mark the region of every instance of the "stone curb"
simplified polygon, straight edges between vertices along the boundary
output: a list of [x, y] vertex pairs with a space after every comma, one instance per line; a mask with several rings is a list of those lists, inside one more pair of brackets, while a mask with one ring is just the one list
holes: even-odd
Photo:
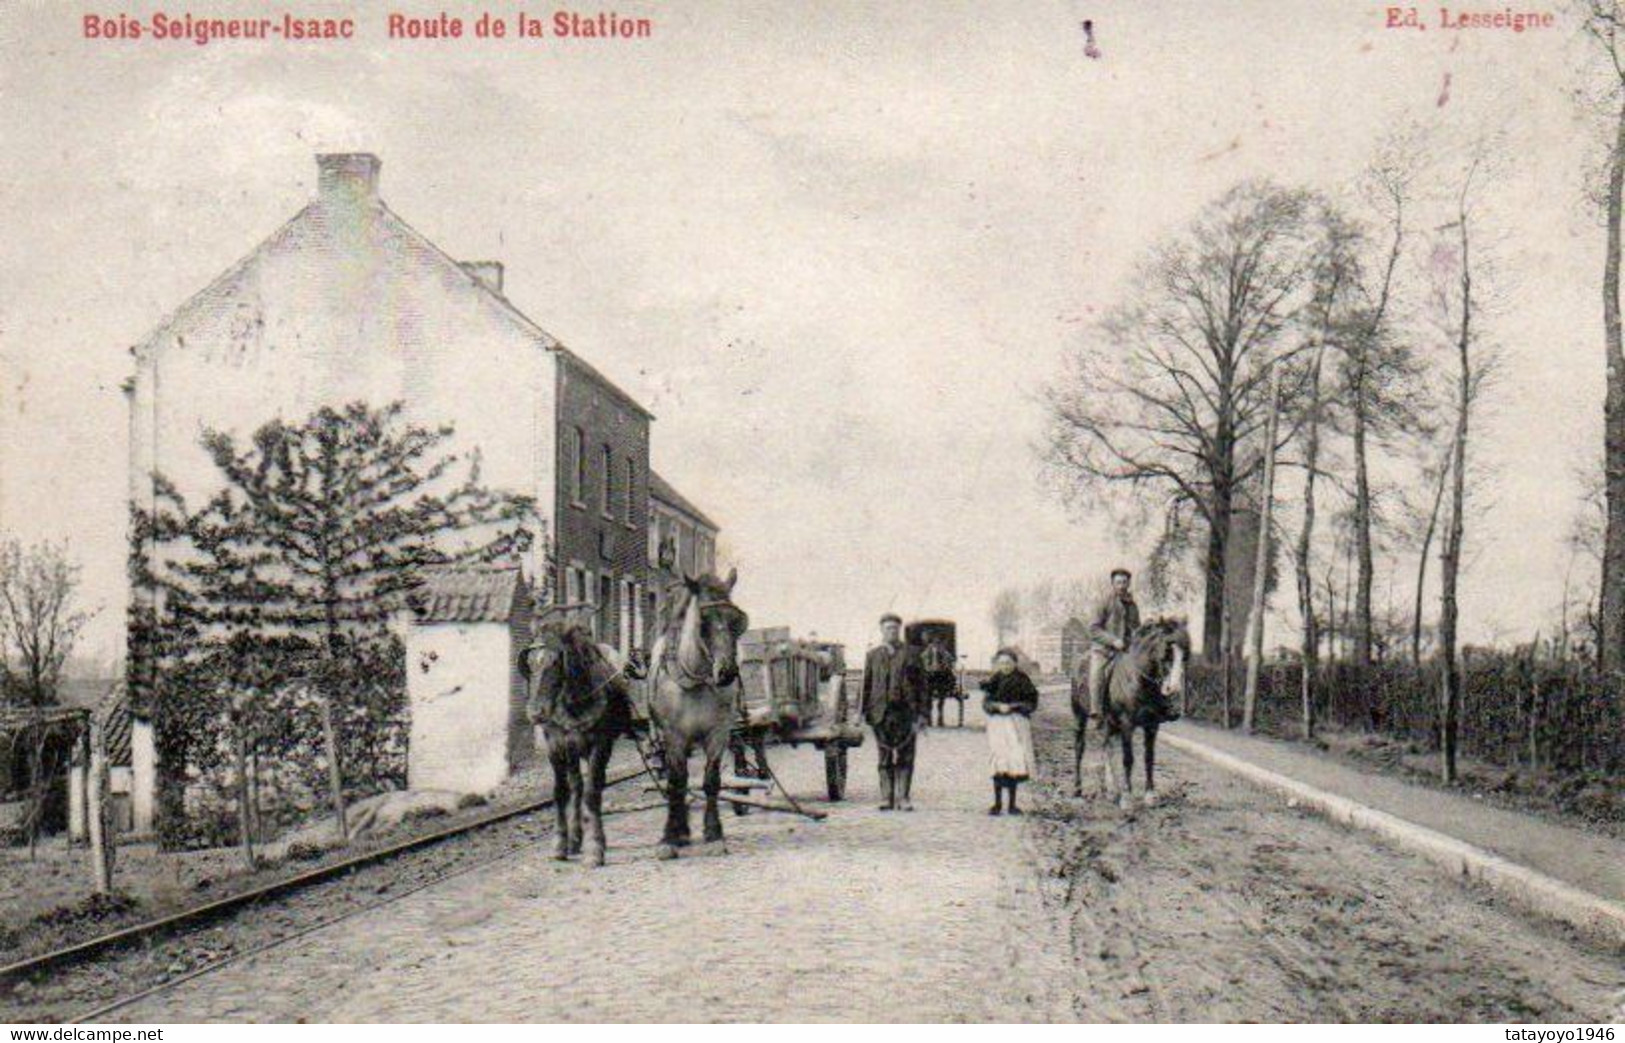
[[1598, 939], [1625, 948], [1625, 907], [1471, 844], [1259, 766], [1166, 729], [1159, 735], [1163, 742], [1231, 772], [1260, 787], [1288, 796], [1334, 821], [1373, 832], [1407, 850], [1420, 855], [1451, 873], [1483, 884], [1528, 911], [1569, 924]]

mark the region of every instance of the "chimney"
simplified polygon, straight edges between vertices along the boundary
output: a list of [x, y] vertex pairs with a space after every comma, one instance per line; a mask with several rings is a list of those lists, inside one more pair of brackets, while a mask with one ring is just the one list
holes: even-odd
[[504, 272], [504, 266], [501, 262], [493, 261], [464, 261], [459, 265], [469, 274], [488, 288], [499, 295], [503, 294]]
[[326, 153], [317, 155], [318, 176], [318, 196], [322, 201], [373, 202], [377, 200], [378, 177], [382, 162], [375, 155], [364, 153]]

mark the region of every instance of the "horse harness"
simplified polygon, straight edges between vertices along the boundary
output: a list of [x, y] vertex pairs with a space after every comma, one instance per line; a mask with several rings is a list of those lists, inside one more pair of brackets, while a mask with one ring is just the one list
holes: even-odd
[[[674, 634], [670, 632], [663, 636], [663, 650], [657, 668], [672, 675], [680, 688], [685, 691], [693, 691], [703, 687], [711, 686], [715, 663], [715, 658], [708, 643], [703, 641], [698, 642], [702, 665], [700, 674], [690, 670], [682, 663], [679, 653], [679, 641], [673, 640]], [[742, 616], [743, 612], [728, 599], [714, 599], [697, 604], [696, 611], [703, 616], [706, 611], [721, 608], [728, 608]]]

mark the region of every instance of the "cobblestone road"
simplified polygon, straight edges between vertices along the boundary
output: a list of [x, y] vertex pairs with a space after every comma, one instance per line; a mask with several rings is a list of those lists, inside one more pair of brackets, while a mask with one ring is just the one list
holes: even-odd
[[[610, 866], [598, 871], [548, 861], [541, 851], [501, 862], [195, 982], [120, 1014], [126, 1021], [377, 1021], [1051, 1020], [1072, 1018], [1071, 949], [1059, 919], [1041, 909], [1035, 857], [1021, 820], [986, 816], [985, 739], [980, 731], [930, 732], [923, 740], [914, 814], [876, 811], [872, 743], [853, 753], [850, 802], [835, 806], [822, 824], [773, 814], [725, 815], [727, 854], [698, 847], [673, 864], [653, 860], [662, 812], [650, 811], [609, 818]], [[822, 759], [813, 751], [774, 750], [774, 764], [793, 793], [814, 794], [822, 787]]]

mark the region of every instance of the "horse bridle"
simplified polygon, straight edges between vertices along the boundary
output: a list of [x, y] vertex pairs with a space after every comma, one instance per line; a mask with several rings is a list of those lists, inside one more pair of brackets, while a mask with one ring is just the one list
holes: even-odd
[[[625, 674], [630, 663], [623, 663], [612, 671], [607, 677], [592, 688], [588, 693], [584, 701], [589, 703], [614, 682]], [[527, 646], [523, 656], [528, 657], [537, 650], [547, 648], [541, 643], [537, 642]], [[527, 672], [527, 683], [530, 679], [531, 675]]]
[[[1132, 645], [1117, 657], [1117, 668], [1132, 670], [1135, 675], [1135, 684], [1143, 684], [1148, 675], [1133, 662], [1133, 657], [1127, 654], [1132, 649]], [[1181, 647], [1166, 631], [1155, 634], [1163, 645], [1160, 656], [1146, 658], [1151, 662], [1165, 664], [1170, 650]], [[1168, 680], [1167, 672], [1156, 679], [1164, 696], [1172, 694], [1167, 689]], [[1125, 664], [1125, 659], [1130, 661]]]
[[[708, 643], [702, 640], [698, 642], [703, 671], [697, 674], [685, 667], [674, 645], [665, 658], [671, 660], [679, 687], [688, 691], [711, 685], [715, 664], [715, 658]], [[728, 599], [714, 599], [696, 604], [695, 610], [702, 618], [707, 611], [722, 608], [728, 609], [739, 617], [736, 622], [740, 624], [736, 636], [748, 627], [748, 616]]]

